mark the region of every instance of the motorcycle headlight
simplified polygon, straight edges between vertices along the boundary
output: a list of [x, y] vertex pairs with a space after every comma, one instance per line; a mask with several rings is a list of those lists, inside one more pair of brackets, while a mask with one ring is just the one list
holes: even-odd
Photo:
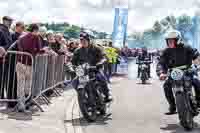
[[148, 67], [144, 64], [142, 64], [141, 67], [142, 70], [146, 69]]
[[77, 68], [76, 71], [76, 75], [80, 77], [80, 76], [84, 76], [84, 70], [80, 68]]
[[145, 68], [148, 66], [145, 64], [143, 64], [142, 67]]
[[184, 72], [182, 70], [178, 69], [173, 69], [170, 75], [172, 76], [170, 77], [174, 80], [181, 80], [184, 74]]

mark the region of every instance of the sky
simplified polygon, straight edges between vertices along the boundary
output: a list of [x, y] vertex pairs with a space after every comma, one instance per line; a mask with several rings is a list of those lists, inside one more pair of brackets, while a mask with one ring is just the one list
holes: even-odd
[[63, 21], [67, 22], [81, 26], [81, 25], [90, 28], [97, 30], [104, 31], [111, 33], [113, 29], [114, 15], [114, 7], [118, 6], [122, 6], [129, 7], [128, 26], [128, 33], [135, 31], [141, 31], [145, 29], [151, 28], [154, 22], [168, 15], [173, 14], [176, 16], [183, 14], [181, 13], [186, 13], [189, 15], [193, 15], [197, 11], [200, 6], [200, 0], [140, 0], [2, 0], [0, 3], [0, 16], [8, 15], [11, 16], [16, 20], [21, 20], [27, 23], [34, 22], [63, 22]]

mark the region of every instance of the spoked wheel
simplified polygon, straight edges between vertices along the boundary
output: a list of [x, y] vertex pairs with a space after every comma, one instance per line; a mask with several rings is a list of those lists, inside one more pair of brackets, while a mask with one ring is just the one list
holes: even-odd
[[79, 106], [83, 116], [88, 122], [92, 122], [96, 121], [97, 118], [96, 109], [94, 106], [90, 106], [89, 103], [89, 97], [87, 93], [84, 89], [80, 89], [78, 93], [79, 93], [78, 96]]
[[141, 79], [142, 80], [142, 84], [146, 84], [147, 76], [146, 72], [142, 72]]
[[178, 114], [180, 122], [180, 123], [184, 128], [185, 130], [189, 131], [193, 129], [194, 127], [194, 122], [193, 120], [194, 116], [190, 109], [191, 109], [190, 101], [187, 95], [188, 94], [180, 93], [178, 94], [176, 94], [176, 101]]
[[105, 95], [103, 94], [102, 87], [104, 86], [97, 85], [96, 87], [97, 93], [96, 91], [97, 95], [96, 93], [96, 99], [98, 102], [97, 101], [98, 106], [97, 104], [98, 107], [98, 110], [100, 114], [98, 115], [105, 115], [107, 112], [107, 107], [105, 101]]
[[146, 80], [142, 80], [142, 84], [146, 84]]

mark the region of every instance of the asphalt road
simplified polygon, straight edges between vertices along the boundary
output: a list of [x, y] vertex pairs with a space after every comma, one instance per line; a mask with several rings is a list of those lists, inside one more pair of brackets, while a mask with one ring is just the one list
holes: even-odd
[[[111, 107], [112, 116], [104, 120], [100, 119], [95, 123], [90, 124], [81, 118], [79, 119], [81, 116], [78, 109], [78, 103], [76, 102], [77, 107], [74, 106], [75, 114], [74, 120], [75, 122], [74, 127], [79, 128], [79, 131], [74, 130], [74, 132], [87, 133], [146, 133], [150, 132], [155, 133], [161, 132], [159, 133], [185, 133], [184, 129], [180, 126], [178, 120], [177, 115], [167, 116], [164, 114], [167, 110], [168, 106], [164, 97], [162, 87], [162, 83], [156, 77], [153, 71], [153, 77], [146, 86], [139, 83], [141, 82], [135, 78], [136, 72], [136, 67], [133, 63], [129, 69], [129, 76], [126, 77], [114, 78], [112, 84], [112, 92], [114, 97], [114, 101]], [[195, 128], [191, 133], [200, 133], [200, 126], [197, 124]], [[200, 118], [196, 117], [195, 121], [200, 124]], [[153, 65], [152, 72], [156, 66]], [[132, 76], [130, 73], [134, 73]]]
[[[157, 80], [154, 69], [156, 65], [152, 65], [152, 74], [153, 78], [149, 82], [149, 84], [145, 85], [140, 84], [140, 81], [136, 79], [137, 70], [137, 66], [132, 63], [131, 62], [128, 72], [129, 75], [125, 77], [116, 77], [112, 79], [112, 90], [114, 101], [110, 108], [113, 115], [106, 118], [99, 118], [96, 123], [88, 123], [83, 119], [79, 109], [77, 99], [76, 92], [72, 89], [68, 89], [59, 97], [53, 97], [52, 102], [49, 106], [44, 105], [43, 107], [45, 111], [44, 113], [38, 111], [32, 115], [19, 113], [7, 112], [8, 111], [0, 108], [0, 133], [36, 133], [34, 132], [41, 133], [159, 133], [185, 133], [183, 129], [179, 124], [178, 120], [177, 115], [167, 116], [163, 114], [167, 111], [168, 106], [164, 97], [162, 86], [161, 82]], [[195, 120], [197, 124], [195, 128], [191, 133], [200, 133], [200, 120], [199, 115]]]

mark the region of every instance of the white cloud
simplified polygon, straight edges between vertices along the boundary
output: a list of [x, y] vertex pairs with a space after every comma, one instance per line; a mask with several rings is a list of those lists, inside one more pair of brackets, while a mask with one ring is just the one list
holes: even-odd
[[200, 2], [197, 0], [161, 0], [163, 1], [157, 0], [98, 0], [9, 0], [5, 1], [0, 1], [0, 16], [9, 15], [13, 17], [18, 20], [18, 19], [22, 20], [26, 22], [37, 21], [47, 22], [58, 21], [66, 21], [75, 24], [82, 25], [99, 30], [112, 32], [114, 15], [113, 8], [117, 5], [129, 5], [130, 10], [129, 11], [129, 21], [128, 28], [129, 32], [133, 30], [141, 30], [152, 27], [154, 21], [163, 17], [170, 14], [175, 13], [175, 15], [179, 15], [185, 12], [192, 15], [194, 13], [195, 7], [200, 6]]

